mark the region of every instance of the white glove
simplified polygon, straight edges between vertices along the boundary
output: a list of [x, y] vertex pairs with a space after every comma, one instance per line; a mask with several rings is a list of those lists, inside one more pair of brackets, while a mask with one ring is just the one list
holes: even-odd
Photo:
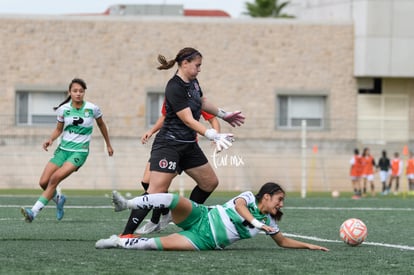
[[221, 152], [223, 149], [227, 149], [232, 146], [232, 144], [234, 141], [233, 134], [229, 133], [219, 133], [214, 129], [207, 129], [204, 135], [206, 137], [214, 142], [215, 142], [216, 146], [217, 152]]

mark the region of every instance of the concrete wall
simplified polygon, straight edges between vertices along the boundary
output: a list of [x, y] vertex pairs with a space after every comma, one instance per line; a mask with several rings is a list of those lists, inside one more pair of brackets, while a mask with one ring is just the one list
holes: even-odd
[[[231, 110], [240, 109], [247, 115], [247, 121], [243, 127], [235, 129], [223, 124], [223, 131], [233, 131], [239, 143], [232, 148], [232, 155], [243, 155], [247, 159], [255, 159], [253, 166], [243, 168], [223, 167], [217, 173], [242, 186], [278, 177], [275, 167], [286, 167], [278, 154], [289, 148], [297, 148], [285, 153], [298, 168], [300, 153], [300, 130], [281, 130], [275, 128], [276, 111], [276, 93], [281, 90], [308, 93], [323, 91], [328, 96], [329, 128], [321, 131], [308, 131], [308, 138], [348, 152], [356, 141], [356, 103], [357, 99], [356, 82], [353, 76], [353, 25], [348, 23], [339, 24], [309, 23], [300, 21], [215, 19], [154, 17], [75, 17], [65, 16], [49, 17], [35, 16], [31, 17], [1, 16], [0, 21], [0, 77], [1, 143], [4, 148], [0, 161], [9, 168], [2, 170], [2, 178], [6, 185], [19, 187], [36, 186], [41, 170], [48, 158], [38, 150], [42, 140], [54, 129], [50, 127], [17, 127], [14, 123], [16, 87], [66, 87], [73, 77], [83, 77], [88, 84], [86, 99], [98, 104], [103, 110], [118, 156], [113, 165], [105, 160], [88, 160], [87, 164], [75, 177], [67, 179], [69, 187], [96, 188], [110, 186], [115, 174], [119, 185], [134, 188], [139, 181], [150, 150], [139, 147], [138, 138], [145, 130], [146, 92], [154, 90], [162, 91], [165, 84], [174, 73], [174, 69], [167, 71], [158, 71], [156, 57], [160, 53], [173, 60], [178, 50], [186, 46], [198, 47], [204, 57], [199, 80], [206, 97], [225, 109]], [[301, 183], [296, 171], [294, 176], [284, 177], [284, 181], [294, 189]], [[103, 157], [100, 136], [96, 134], [96, 149], [91, 152], [91, 159], [97, 156]], [[340, 181], [347, 177], [347, 163]], [[22, 178], [21, 166], [23, 162], [25, 167]]]

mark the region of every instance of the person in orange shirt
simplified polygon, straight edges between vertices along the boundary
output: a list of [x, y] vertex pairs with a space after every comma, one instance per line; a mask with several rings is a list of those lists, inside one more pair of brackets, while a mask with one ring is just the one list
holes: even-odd
[[408, 181], [409, 185], [409, 189], [410, 191], [414, 191], [414, 154], [411, 150], [409, 156], [410, 156], [408, 160], [406, 170], [406, 174]]
[[367, 187], [367, 183], [371, 184], [370, 185], [371, 193], [372, 196], [375, 196], [374, 175], [374, 167], [376, 166], [375, 161], [375, 159], [371, 156], [369, 148], [364, 148], [362, 156], [363, 160], [363, 196], [366, 196]]
[[359, 154], [359, 150], [357, 148], [355, 149], [354, 150], [354, 156], [351, 158], [350, 163], [350, 173], [354, 194], [352, 197], [354, 199], [359, 199], [361, 196], [361, 179], [363, 172], [363, 165], [362, 158]]
[[402, 172], [403, 167], [403, 163], [401, 159], [399, 157], [399, 153], [397, 152], [394, 153], [394, 157], [391, 161], [391, 175], [388, 186], [386, 195], [387, 194], [392, 191], [391, 190], [393, 181], [395, 180], [396, 183], [395, 188], [394, 195], [396, 195], [398, 194], [399, 184], [399, 179]]

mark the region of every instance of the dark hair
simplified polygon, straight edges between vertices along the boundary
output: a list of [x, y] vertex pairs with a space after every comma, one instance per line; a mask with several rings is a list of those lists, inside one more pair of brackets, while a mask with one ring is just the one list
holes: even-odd
[[[258, 201], [261, 201], [264, 195], [267, 194], [272, 195], [280, 192], [284, 194], [285, 194], [285, 192], [282, 187], [278, 184], [273, 182], [267, 182], [261, 187], [259, 191], [255, 196]], [[279, 209], [276, 214], [277, 215], [270, 215], [277, 221], [281, 220], [283, 214]]]
[[354, 149], [354, 154], [359, 154], [359, 149], [357, 148]]
[[176, 56], [175, 59], [168, 61], [166, 59], [163, 55], [158, 55], [158, 61], [161, 65], [156, 69], [162, 70], [166, 70], [172, 68], [177, 61], [178, 66], [181, 66], [181, 64], [184, 60], [191, 61], [197, 57], [202, 57], [202, 55], [199, 51], [195, 49], [190, 47], [186, 47], [186, 48], [181, 49]]
[[[68, 90], [70, 91], [74, 83], [76, 83], [80, 85], [85, 91], [87, 88], [86, 82], [82, 79], [78, 78], [75, 78], [70, 82]], [[58, 108], [64, 104], [65, 104], [71, 100], [70, 94], [67, 98], [56, 107], [53, 108], [53, 110], [57, 110]]]
[[387, 155], [386, 150], [383, 150], [382, 152], [382, 156], [385, 158]]
[[365, 156], [363, 157], [367, 156], [367, 151], [370, 149], [367, 147], [366, 146], [363, 150], [362, 156]]

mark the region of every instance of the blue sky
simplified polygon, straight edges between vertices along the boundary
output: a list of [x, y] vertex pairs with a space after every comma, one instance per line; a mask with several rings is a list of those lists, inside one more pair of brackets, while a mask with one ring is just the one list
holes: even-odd
[[0, 0], [0, 14], [66, 14], [89, 13], [100, 13], [105, 11], [109, 6], [117, 4], [183, 4], [185, 9], [217, 9], [226, 11], [228, 13], [233, 17], [239, 17], [245, 10], [245, 2], [253, 2], [253, 0]]

